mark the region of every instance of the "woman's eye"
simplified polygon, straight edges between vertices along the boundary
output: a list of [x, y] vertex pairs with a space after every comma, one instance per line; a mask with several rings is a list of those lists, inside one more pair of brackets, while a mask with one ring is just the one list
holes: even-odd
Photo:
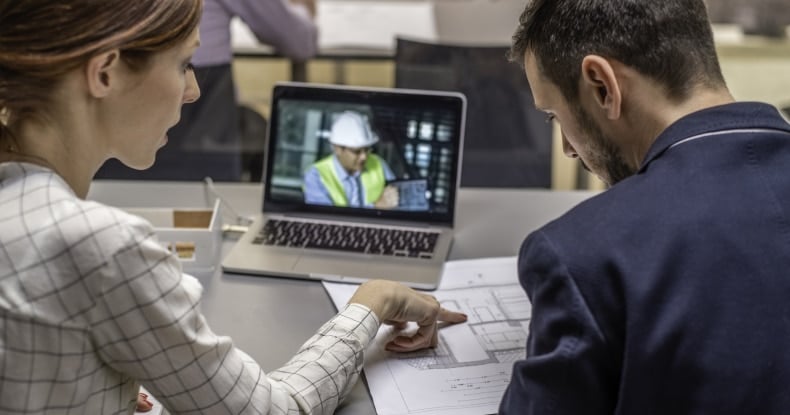
[[554, 114], [547, 114], [545, 120], [546, 123], [551, 123], [556, 118]]
[[194, 71], [194, 65], [190, 62], [184, 65], [184, 71]]

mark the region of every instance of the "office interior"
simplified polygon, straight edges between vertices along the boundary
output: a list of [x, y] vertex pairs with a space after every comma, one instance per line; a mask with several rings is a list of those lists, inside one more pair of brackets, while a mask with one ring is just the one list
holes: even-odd
[[[709, 0], [709, 8], [714, 24], [715, 39], [723, 72], [728, 85], [737, 100], [768, 102], [781, 109], [790, 108], [790, 26], [790, 11], [781, 14], [782, 9], [790, 9], [790, 4], [773, 4], [770, 0], [741, 2], [733, 0]], [[236, 56], [233, 67], [240, 103], [268, 117], [271, 89], [276, 82], [290, 80], [292, 63], [286, 58], [265, 58]], [[342, 73], [342, 83], [349, 85], [387, 87], [395, 87], [395, 62], [390, 59], [345, 59], [339, 60], [320, 58], [306, 62], [306, 76], [308, 82], [333, 84], [338, 82], [338, 73]], [[554, 124], [551, 163], [551, 189], [560, 190], [583, 189], [602, 190], [606, 186], [593, 176], [579, 170], [578, 162], [563, 156], [558, 126]], [[513, 20], [500, 22], [514, 27], [517, 16], [507, 17]], [[502, 65], [515, 65], [503, 57]], [[454, 0], [458, 4], [476, 0]], [[496, 7], [496, 0], [484, 0]], [[763, 21], [759, 19], [770, 17], [775, 21]], [[746, 3], [746, 8], [737, 5], [741, 3]]]
[[[247, 278], [219, 272], [199, 278], [207, 289], [201, 305], [210, 325], [231, 336], [239, 347], [246, 351], [268, 371], [280, 367], [307, 338], [335, 311], [320, 283], [273, 278]], [[605, 189], [604, 184], [579, 169], [578, 162], [563, 156], [559, 126], [552, 127], [551, 182], [548, 192], [527, 189], [519, 192], [467, 189], [461, 194], [458, 231], [449, 260], [515, 255], [525, 235], [596, 192]], [[780, 108], [790, 107], [790, 17], [782, 23], [760, 21], [757, 11], [758, 5], [772, 8], [771, 16], [780, 16], [776, 9], [790, 9], [786, 0], [709, 0], [716, 23], [714, 27], [718, 52], [726, 81], [736, 99], [764, 101]], [[222, 205], [230, 216], [247, 216], [258, 212], [261, 190], [250, 183], [217, 184], [217, 189], [198, 183], [110, 183], [97, 183], [92, 189], [92, 198], [118, 206], [200, 206], [208, 196], [220, 195], [228, 202]], [[233, 69], [240, 104], [257, 112], [268, 119], [271, 105], [271, 92], [275, 82], [292, 80], [292, 61], [282, 57], [245, 55], [234, 58]], [[306, 62], [306, 78], [309, 82], [332, 84], [340, 81], [347, 85], [382, 87], [394, 87], [396, 83], [396, 64], [392, 58], [379, 59], [348, 59], [316, 58]], [[375, 413], [368, 392], [360, 381], [338, 414]], [[472, 2], [495, 5], [507, 0], [355, 0], [360, 2], [377, 1], [441, 1], [459, 4]], [[514, 30], [518, 16], [510, 14], [497, 24]], [[224, 254], [234, 242], [232, 238], [225, 238], [222, 243]], [[278, 333], [276, 342], [259, 333]], [[737, 13], [740, 3], [753, 7]], [[250, 330], [249, 316], [255, 319], [255, 330]], [[282, 315], [287, 315], [287, 331], [283, 329]], [[502, 65], [516, 65], [507, 62], [503, 56]], [[470, 23], [457, 21], [460, 26]]]
[[[715, 40], [725, 80], [736, 99], [742, 101], [764, 101], [790, 113], [790, 33], [790, 4], [783, 0], [707, 0], [714, 31]], [[322, 49], [319, 35], [319, 54], [314, 58], [297, 64], [263, 44], [254, 45], [234, 43], [233, 76], [236, 84], [238, 101], [245, 114], [259, 114], [261, 119], [268, 119], [271, 106], [271, 91], [276, 82], [293, 80], [297, 76], [310, 83], [381, 87], [398, 87], [398, 50], [402, 40], [392, 39], [391, 46], [357, 47], [348, 52]], [[362, 9], [371, 5], [428, 5], [432, 7], [413, 7], [412, 15], [400, 18], [420, 22], [411, 26], [400, 21], [382, 24], [380, 28], [370, 24], [351, 25], [342, 20], [322, 29], [319, 15], [319, 30], [348, 41], [361, 31], [382, 30], [399, 39], [453, 47], [497, 47], [506, 50], [524, 4], [524, 0], [316, 0], [319, 6], [343, 4], [343, 14], [354, 15], [354, 8]], [[592, 175], [583, 170], [579, 162], [563, 155], [559, 125], [555, 123], [549, 127], [540, 126], [536, 131], [519, 131], [506, 139], [466, 136], [465, 157], [494, 157], [474, 153], [483, 152], [490, 138], [499, 154], [507, 154], [507, 146], [513, 146], [507, 165], [518, 165], [518, 157], [523, 158], [525, 167], [541, 163], [545, 178], [538, 181], [497, 181], [493, 174], [484, 181], [460, 183], [463, 187], [536, 187], [557, 190], [603, 190], [606, 186]], [[480, 65], [490, 67], [501, 65], [518, 69], [517, 64], [508, 62], [503, 51], [492, 60], [490, 53], [476, 59], [488, 61]], [[265, 136], [262, 124], [248, 124], [259, 129], [251, 132], [253, 144], [262, 150]], [[509, 105], [499, 102], [484, 116], [493, 120], [499, 114], [511, 121], [519, 115], [495, 112]], [[534, 148], [519, 142], [522, 133], [525, 141], [544, 143], [539, 154], [525, 154], [524, 149]], [[260, 182], [260, 175], [242, 173], [240, 181]], [[259, 155], [242, 163], [263, 163], [264, 156]], [[541, 121], [526, 120], [522, 124], [536, 125]], [[498, 126], [500, 132], [509, 130], [507, 126]], [[415, 16], [414, 13], [425, 13], [431, 16]], [[417, 59], [431, 55], [423, 52]], [[421, 37], [432, 30], [433, 36]], [[494, 121], [487, 121], [489, 129]], [[476, 111], [471, 104], [468, 110]]]

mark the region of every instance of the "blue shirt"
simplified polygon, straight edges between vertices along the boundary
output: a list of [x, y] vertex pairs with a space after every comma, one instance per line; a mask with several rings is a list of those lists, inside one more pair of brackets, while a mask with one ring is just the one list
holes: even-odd
[[[305, 202], [310, 204], [333, 205], [329, 192], [322, 182], [317, 168], [313, 166], [307, 172], [304, 177], [304, 192]], [[358, 186], [362, 187], [359, 179], [360, 171], [350, 174], [342, 166], [335, 155], [332, 158], [334, 168], [337, 175], [343, 185], [345, 195], [351, 207], [359, 207], [361, 206], [350, 204]], [[381, 163], [384, 170], [384, 176], [387, 181], [394, 180], [395, 176], [386, 162], [382, 158]], [[366, 198], [365, 189], [361, 188], [361, 194], [363, 207], [372, 208], [374, 204], [364, 203]]]

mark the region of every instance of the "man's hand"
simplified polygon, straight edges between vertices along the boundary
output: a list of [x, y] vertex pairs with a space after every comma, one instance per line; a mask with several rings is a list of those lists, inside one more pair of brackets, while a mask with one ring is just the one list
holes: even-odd
[[385, 187], [385, 188], [378, 200], [374, 204], [375, 207], [379, 209], [389, 209], [396, 208], [399, 203], [399, 192], [396, 186], [389, 185]]
[[401, 352], [408, 352], [436, 346], [438, 341], [438, 322], [458, 323], [465, 322], [468, 317], [464, 314], [447, 310], [442, 307], [436, 298], [431, 295], [419, 292], [395, 282], [382, 280], [376, 280], [362, 283], [348, 303], [356, 303], [367, 306], [384, 322], [403, 329], [408, 322], [415, 321], [419, 328], [414, 336], [399, 336], [386, 345], [386, 350]]

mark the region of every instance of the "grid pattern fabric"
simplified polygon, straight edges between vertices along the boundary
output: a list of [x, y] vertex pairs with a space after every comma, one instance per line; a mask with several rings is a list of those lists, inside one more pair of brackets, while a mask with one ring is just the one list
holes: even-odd
[[139, 385], [144, 385], [171, 413], [252, 414], [331, 413], [355, 383], [363, 362], [362, 352], [378, 329], [379, 321], [368, 308], [353, 303], [324, 325], [284, 367], [266, 375], [248, 355], [233, 346], [231, 339], [213, 333], [198, 309], [202, 288], [197, 280], [181, 272], [179, 261], [157, 242], [152, 226], [144, 220], [98, 203], [79, 199], [61, 178], [48, 169], [24, 163], [0, 163], [0, 378], [0, 414], [133, 414]]

